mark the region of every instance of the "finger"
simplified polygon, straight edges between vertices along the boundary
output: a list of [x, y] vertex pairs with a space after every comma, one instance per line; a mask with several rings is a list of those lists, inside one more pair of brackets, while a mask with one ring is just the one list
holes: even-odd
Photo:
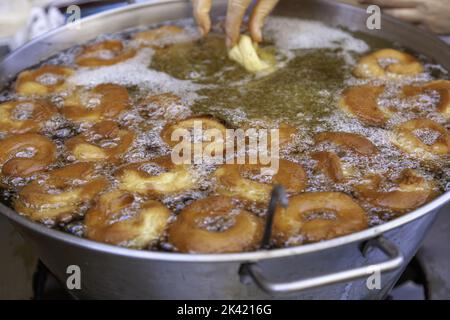
[[412, 8], [417, 6], [419, 1], [415, 0], [358, 0], [360, 4], [364, 4], [377, 5], [381, 7], [390, 8]]
[[226, 41], [227, 47], [231, 48], [236, 44], [239, 38], [240, 33], [240, 29], [244, 15], [246, 11], [252, 0], [229, 0], [228, 4], [226, 20], [225, 28], [226, 32]]
[[383, 10], [383, 12], [394, 17], [410, 23], [419, 23], [423, 21], [423, 18], [421, 13], [418, 9], [414, 8], [400, 8], [396, 9], [387, 9]]
[[192, 0], [194, 17], [196, 21], [203, 36], [207, 35], [209, 32], [211, 28], [211, 21], [209, 13], [210, 13], [211, 8], [212, 4], [212, 0]]
[[261, 30], [267, 17], [274, 8], [279, 1], [280, 0], [259, 0], [255, 6], [251, 16], [250, 21], [249, 27], [251, 36], [254, 42], [262, 42], [262, 34]]

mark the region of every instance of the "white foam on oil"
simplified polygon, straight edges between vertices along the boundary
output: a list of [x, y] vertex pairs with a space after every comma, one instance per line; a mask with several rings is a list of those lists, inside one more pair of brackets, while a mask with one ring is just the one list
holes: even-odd
[[148, 67], [151, 63], [154, 52], [152, 48], [144, 48], [139, 50], [135, 57], [120, 63], [114, 65], [94, 68], [81, 68], [72, 76], [67, 79], [70, 84], [82, 86], [93, 86], [104, 83], [113, 83], [125, 86], [132, 86], [134, 85], [151, 90], [156, 93], [171, 92], [182, 95], [184, 93], [188, 92], [192, 93], [203, 87], [190, 81], [177, 79], [172, 77], [166, 73], [153, 70]]
[[333, 48], [341, 48], [347, 51], [353, 51], [358, 53], [362, 53], [369, 50], [369, 46], [362, 40], [355, 38], [349, 33], [342, 30], [325, 25], [322, 22], [280, 17], [269, 17], [264, 29], [265, 36], [274, 41], [277, 47], [289, 50], [304, 49]]

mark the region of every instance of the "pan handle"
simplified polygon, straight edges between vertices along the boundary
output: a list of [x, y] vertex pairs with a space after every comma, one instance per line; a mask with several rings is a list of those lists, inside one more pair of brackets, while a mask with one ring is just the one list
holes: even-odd
[[304, 290], [362, 278], [370, 276], [374, 271], [385, 272], [400, 268], [403, 264], [404, 258], [397, 246], [383, 237], [379, 237], [367, 241], [363, 247], [362, 252], [365, 257], [370, 248], [377, 248], [390, 258], [383, 262], [334, 273], [322, 275], [316, 277], [289, 282], [272, 282], [265, 277], [257, 263], [246, 263], [242, 265], [239, 272], [243, 283], [249, 283], [249, 280], [253, 281], [259, 288], [268, 293], [286, 293], [300, 291]]

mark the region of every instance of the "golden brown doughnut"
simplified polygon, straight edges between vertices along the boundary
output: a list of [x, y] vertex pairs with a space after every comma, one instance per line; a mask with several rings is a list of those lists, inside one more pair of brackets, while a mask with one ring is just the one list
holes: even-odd
[[129, 150], [133, 143], [135, 136], [134, 132], [124, 129], [120, 129], [116, 123], [112, 121], [104, 121], [94, 125], [91, 129], [79, 135], [67, 140], [65, 144], [69, 151], [74, 155], [77, 160], [84, 161], [105, 161], [111, 163], [115, 163], [120, 161], [121, 156]]
[[[260, 244], [262, 236], [263, 224], [262, 220], [249, 212], [238, 207], [232, 198], [221, 196], [212, 196], [194, 202], [181, 211], [174, 222], [169, 226], [168, 233], [168, 240], [179, 251], [193, 253], [226, 253], [248, 251], [257, 249]], [[225, 227], [221, 229], [220, 224]]]
[[156, 94], [151, 94], [146, 97], [141, 103], [145, 105], [150, 104], [155, 104], [161, 107], [162, 108], [166, 108], [174, 104], [181, 104], [182, 102], [181, 98], [177, 95], [169, 92], [164, 92], [166, 93]]
[[[419, 159], [426, 160], [431, 160], [440, 157], [448, 156], [450, 153], [450, 134], [444, 127], [430, 119], [422, 118], [419, 118], [410, 120], [403, 123], [394, 128], [394, 134], [392, 138], [392, 143], [401, 150]], [[429, 130], [437, 133], [440, 135], [430, 145], [422, 141], [415, 133], [416, 130]]]
[[73, 69], [67, 67], [51, 65], [47, 65], [33, 70], [27, 70], [20, 73], [16, 82], [15, 89], [18, 94], [25, 95], [44, 95], [59, 92], [64, 90], [67, 88], [66, 83], [66, 79], [74, 73]]
[[[279, 184], [283, 186], [288, 194], [293, 194], [303, 191], [307, 184], [307, 176], [304, 169], [301, 165], [287, 160], [279, 159], [279, 170], [273, 175], [261, 176], [261, 169], [266, 166], [258, 164], [227, 164], [223, 165], [216, 170], [214, 174], [217, 180], [217, 191], [219, 194], [236, 197], [245, 200], [252, 201], [258, 203], [268, 203], [272, 189], [275, 184]], [[258, 182], [255, 178], [261, 177], [264, 182]]]
[[312, 159], [316, 160], [318, 162], [316, 166], [315, 170], [321, 171], [331, 179], [335, 182], [339, 183], [345, 181], [345, 175], [340, 158], [333, 152], [323, 151], [318, 151], [320, 152], [315, 152], [311, 155]]
[[157, 41], [165, 40], [173, 37], [173, 36], [181, 34], [185, 30], [182, 28], [177, 26], [171, 25], [165, 25], [167, 26], [162, 26], [158, 28], [144, 31], [136, 33], [133, 38], [141, 44], [145, 46], [151, 46], [151, 47], [155, 46], [159, 47], [161, 46]]
[[274, 128], [256, 125], [252, 123], [245, 124], [242, 129], [250, 134], [246, 138], [246, 142], [248, 146], [250, 141], [250, 137], [257, 138], [261, 143], [260, 137], [258, 131], [252, 132], [248, 130], [256, 129], [257, 130], [267, 130], [267, 146], [270, 148], [272, 145], [272, 135], [271, 130], [276, 129], [278, 130], [278, 141], [279, 142], [275, 141], [277, 145], [281, 148], [291, 142], [294, 135], [298, 133], [298, 128], [294, 126], [284, 122], [278, 125], [278, 127]]
[[31, 100], [19, 101], [11, 101], [0, 104], [0, 132], [5, 132], [11, 134], [18, 134], [39, 132], [44, 125], [44, 122], [50, 119], [57, 114], [57, 109], [51, 104], [45, 101], [35, 101]]
[[378, 150], [376, 146], [368, 139], [362, 135], [353, 133], [341, 132], [323, 132], [315, 135], [314, 139], [316, 144], [319, 144], [325, 142], [329, 142], [334, 144], [340, 147], [357, 153], [363, 156], [371, 156], [377, 154]]
[[386, 181], [386, 179], [379, 175], [369, 175], [363, 184], [355, 186], [361, 198], [367, 201], [377, 207], [386, 208], [398, 212], [403, 212], [414, 209], [424, 204], [432, 199], [436, 194], [436, 188], [434, 183], [421, 176], [413, 169], [405, 169], [394, 182], [395, 186], [388, 189], [388, 191], [382, 191], [382, 188]]
[[173, 133], [177, 130], [182, 129], [186, 130], [191, 133], [191, 142], [192, 140], [192, 134], [194, 130], [195, 125], [198, 124], [200, 128], [202, 128], [204, 134], [206, 130], [217, 130], [221, 133], [222, 139], [218, 140], [209, 141], [205, 141], [204, 135], [202, 140], [203, 141], [195, 141], [191, 143], [192, 149], [196, 148], [195, 145], [202, 144], [201, 150], [205, 150], [205, 147], [209, 146], [213, 150], [217, 149], [214, 147], [216, 146], [225, 148], [226, 126], [218, 120], [212, 117], [208, 116], [197, 116], [195, 117], [190, 117], [182, 120], [167, 124], [163, 129], [160, 134], [163, 141], [171, 147], [173, 147], [181, 142], [179, 141], [175, 141], [171, 138]]
[[450, 81], [446, 80], [436, 80], [438, 81], [433, 81], [420, 86], [407, 85], [403, 87], [403, 94], [407, 97], [412, 97], [417, 95], [426, 93], [428, 91], [436, 91], [439, 95], [439, 102], [437, 106], [437, 111], [441, 113], [445, 118], [450, 118]]
[[81, 206], [87, 204], [92, 201], [97, 194], [107, 187], [108, 181], [102, 177], [96, 177], [93, 164], [85, 163], [76, 163], [50, 171], [27, 185], [19, 192], [18, 197], [14, 202], [14, 209], [33, 220], [49, 224], [68, 222], [81, 213], [79, 211]]
[[367, 217], [363, 209], [349, 196], [343, 193], [337, 192], [314, 192], [300, 194], [289, 199], [289, 204], [287, 208], [278, 207], [275, 213], [273, 229], [273, 238], [278, 245], [295, 244], [325, 240], [345, 235], [365, 229], [368, 225]]
[[158, 94], [150, 94], [139, 103], [142, 107], [140, 111], [141, 116], [145, 119], [165, 119], [170, 120], [179, 119], [186, 116], [186, 115], [190, 114], [190, 110], [188, 106], [184, 104], [179, 96], [169, 92]]
[[378, 104], [378, 96], [384, 92], [384, 86], [361, 85], [359, 86], [354, 86], [346, 88], [343, 92], [339, 101], [339, 106], [346, 112], [354, 116], [366, 124], [374, 126], [383, 126], [392, 115], [393, 111], [391, 108], [381, 108]]
[[138, 203], [133, 195], [124, 191], [114, 190], [100, 196], [95, 206], [88, 211], [85, 217], [86, 233], [86, 237], [93, 240], [125, 247], [140, 249], [148, 247], [153, 242], [157, 240], [163, 235], [171, 213], [162, 203], [153, 200], [149, 200]]
[[80, 122], [84, 121], [89, 122], [98, 122], [104, 120], [111, 120], [115, 118], [124, 110], [129, 107], [129, 97], [127, 89], [121, 86], [114, 84], [100, 84], [91, 89], [87, 90], [83, 88], [78, 88], [69, 95], [64, 101], [62, 108], [62, 112], [70, 121]]
[[354, 71], [355, 76], [362, 78], [370, 78], [374, 77], [379, 78], [387, 76], [412, 75], [421, 74], [424, 70], [423, 65], [416, 58], [409, 54], [392, 49], [382, 49], [361, 58]]
[[[163, 195], [177, 193], [194, 188], [196, 185], [197, 180], [190, 165], [174, 164], [170, 156], [163, 156], [151, 160], [147, 160], [142, 162], [129, 164], [119, 170], [116, 175], [119, 180], [119, 189], [141, 194], [154, 195]], [[149, 167], [147, 171], [145, 167]]]
[[34, 133], [27, 133], [20, 135], [10, 136], [0, 141], [0, 166], [2, 166], [1, 174], [5, 177], [26, 177], [32, 174], [45, 169], [56, 160], [56, 147], [52, 141], [42, 135]]
[[75, 63], [80, 66], [87, 67], [96, 67], [113, 65], [124, 61], [134, 57], [136, 54], [136, 50], [129, 48], [125, 48], [122, 42], [118, 40], [106, 40], [102, 42], [84, 46], [82, 51], [77, 55], [75, 59]]

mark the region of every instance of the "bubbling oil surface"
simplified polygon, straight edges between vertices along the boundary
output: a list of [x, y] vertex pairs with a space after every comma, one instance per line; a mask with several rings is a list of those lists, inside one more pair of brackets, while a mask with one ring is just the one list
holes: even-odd
[[[447, 71], [420, 55], [427, 71], [415, 77], [402, 80], [386, 81], [386, 90], [379, 103], [394, 106], [401, 111], [393, 117], [385, 128], [370, 127], [343, 113], [336, 105], [343, 89], [350, 85], [370, 83], [378, 81], [355, 79], [351, 72], [358, 58], [369, 51], [385, 47], [401, 48], [395, 44], [367, 35], [329, 27], [319, 22], [274, 17], [269, 19], [265, 31], [266, 39], [265, 48], [276, 55], [279, 67], [275, 72], [262, 76], [250, 74], [227, 58], [224, 38], [215, 26], [213, 34], [201, 40], [191, 20], [171, 22], [187, 29], [186, 37], [176, 38], [162, 49], [140, 48], [136, 57], [116, 65], [92, 69], [80, 67], [68, 81], [73, 85], [92, 87], [101, 83], [115, 83], [127, 87], [133, 106], [121, 115], [117, 122], [135, 132], [137, 137], [132, 148], [124, 157], [124, 162], [135, 162], [171, 153], [169, 148], [160, 137], [160, 132], [167, 122], [198, 114], [211, 114], [234, 127], [249, 126], [273, 128], [283, 122], [298, 127], [298, 132], [282, 153], [283, 158], [302, 164], [306, 170], [309, 183], [306, 191], [340, 191], [353, 194], [353, 186], [369, 173], [382, 173], [393, 178], [406, 168], [414, 168], [426, 177], [435, 180], [441, 192], [449, 190], [450, 170], [447, 161], [438, 162], [428, 168], [417, 160], [407, 157], [394, 147], [389, 140], [390, 130], [394, 125], [422, 114], [448, 127], [446, 120], [429, 106], [435, 103], [431, 94], [414, 102], [418, 110], [413, 111], [396, 97], [402, 84], [418, 82], [447, 77]], [[371, 140], [380, 150], [378, 155], [363, 158], [351, 152], [344, 152], [331, 145], [314, 145], [313, 135], [325, 131], [339, 131], [359, 133]], [[176, 214], [194, 200], [213, 194], [215, 181], [209, 177], [218, 166], [209, 162], [193, 166], [200, 185], [193, 190], [163, 197], [162, 202]], [[44, 134], [52, 138], [58, 146], [58, 160], [52, 167], [60, 167], [76, 161], [64, 146], [64, 141], [88, 129], [88, 124], [74, 124], [59, 114], [45, 124]], [[311, 151], [335, 151], [340, 154], [344, 166], [355, 169], [355, 174], [343, 183], [334, 183], [323, 174], [314, 170], [316, 163], [310, 156]], [[151, 105], [142, 105], [141, 101], [146, 95], [170, 92], [182, 97], [180, 105], [172, 107], [166, 117], [156, 117]], [[376, 225], [396, 217], [392, 212], [361, 203], [368, 215], [371, 225]], [[20, 187], [37, 177], [9, 181], [2, 193], [3, 202], [10, 204]], [[80, 47], [73, 47], [43, 63], [74, 66], [74, 57]], [[129, 36], [143, 28], [112, 35], [103, 35], [94, 41], [112, 38], [122, 40], [126, 45], [137, 46]], [[83, 236], [84, 225], [82, 219], [58, 227], [78, 236]], [[109, 178], [112, 189], [117, 186], [113, 165], [98, 167], [97, 174]], [[17, 98], [12, 88], [1, 94], [2, 101]], [[151, 249], [172, 250], [164, 238]], [[52, 96], [52, 101], [60, 108], [65, 93]], [[254, 214], [265, 216], [265, 209], [254, 208]], [[80, 209], [80, 218], [88, 210], [90, 203]], [[221, 229], [220, 222], [215, 221], [214, 228]], [[228, 225], [232, 217], [222, 222]], [[137, 202], [143, 201], [143, 197], [137, 197]]]

